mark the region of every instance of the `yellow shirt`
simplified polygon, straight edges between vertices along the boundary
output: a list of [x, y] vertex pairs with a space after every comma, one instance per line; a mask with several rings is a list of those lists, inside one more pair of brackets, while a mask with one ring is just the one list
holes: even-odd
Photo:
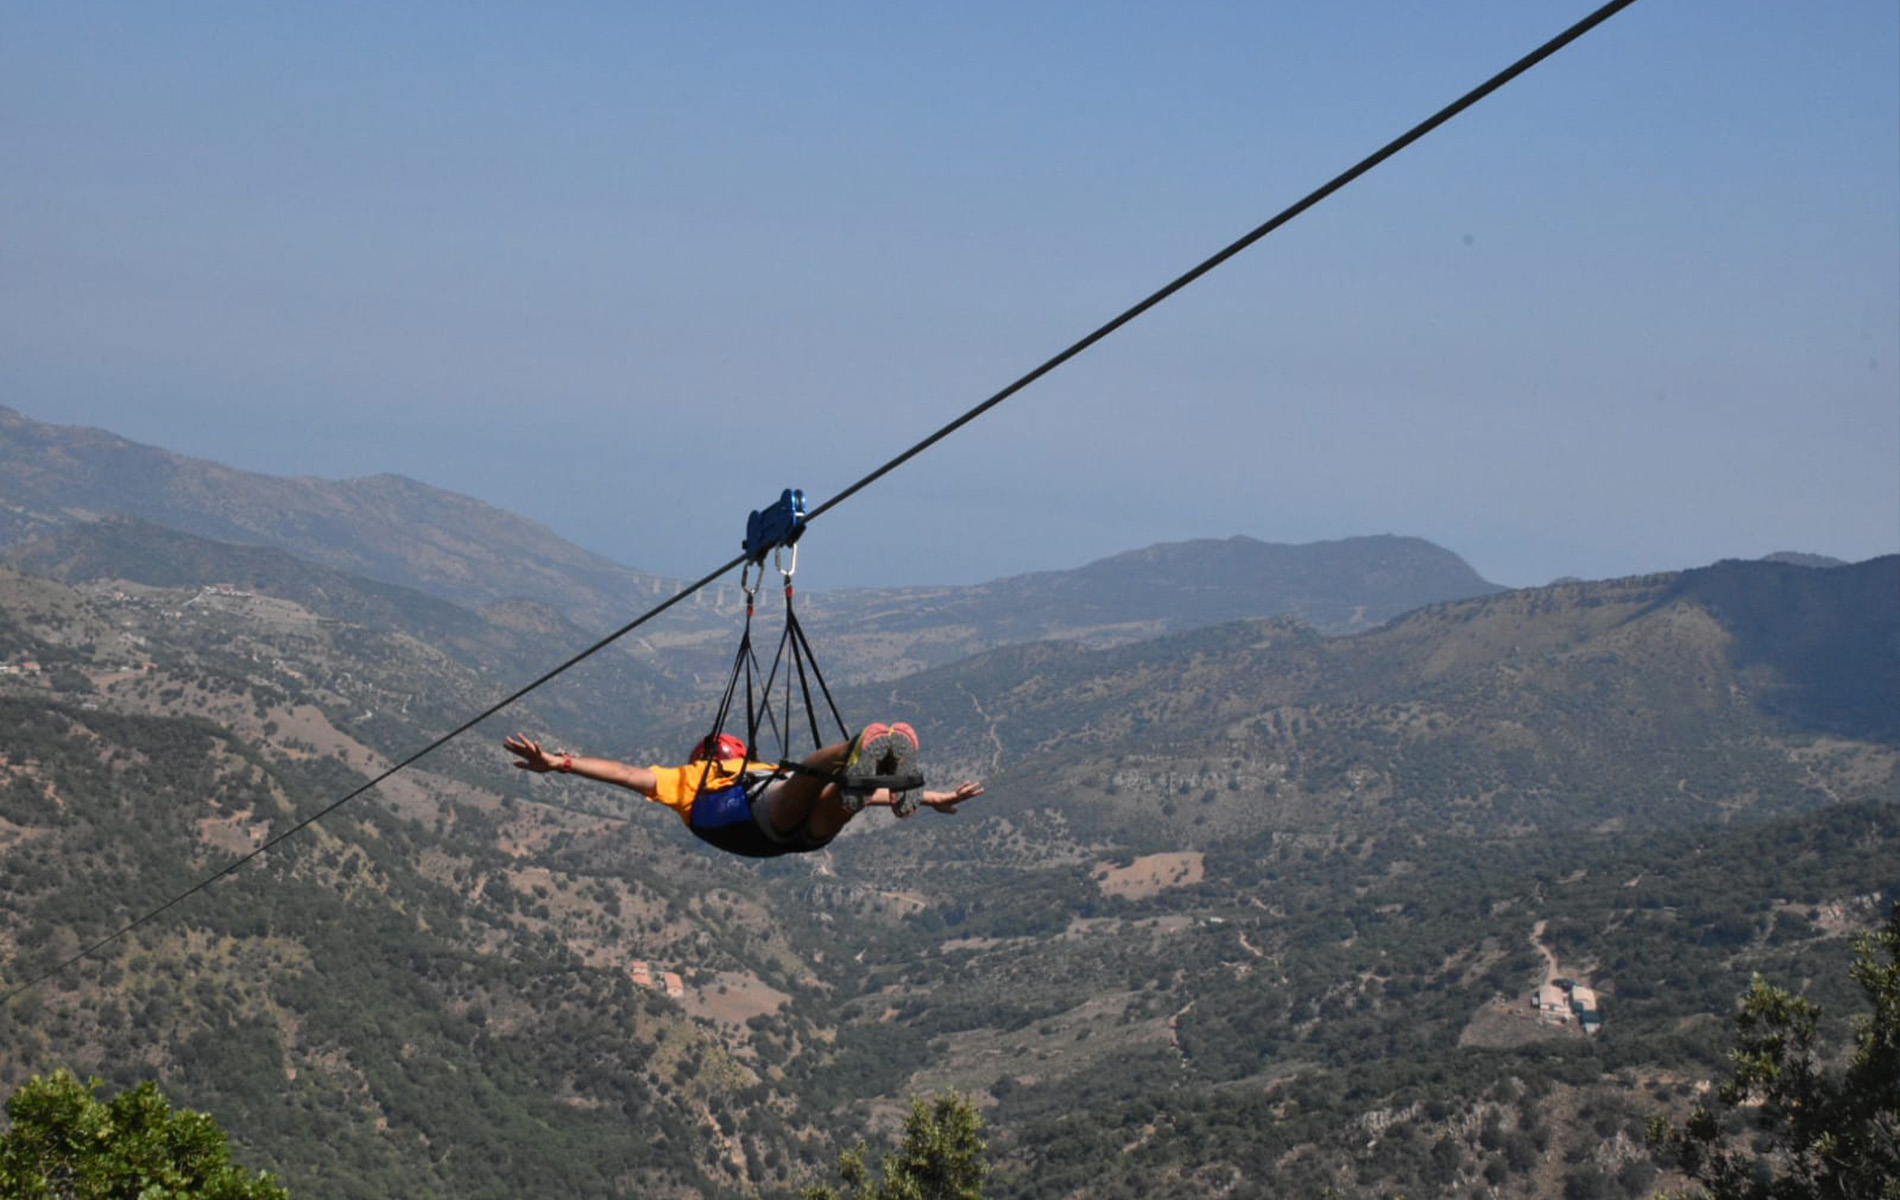
[[776, 764], [730, 759], [717, 762], [702, 761], [675, 767], [654, 766], [649, 768], [655, 776], [655, 788], [648, 798], [671, 807], [690, 827], [693, 802], [702, 791], [710, 793], [737, 784], [748, 773], [770, 773], [777, 770]]

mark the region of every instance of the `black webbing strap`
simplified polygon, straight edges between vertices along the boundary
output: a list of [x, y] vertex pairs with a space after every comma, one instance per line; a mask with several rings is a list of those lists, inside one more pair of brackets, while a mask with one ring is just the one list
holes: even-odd
[[[757, 740], [762, 728], [769, 728], [778, 743], [779, 763], [774, 771], [748, 773], [742, 784], [750, 797], [773, 781], [799, 775], [819, 778], [859, 794], [885, 788], [898, 794], [922, 788], [924, 780], [920, 773], [847, 777], [794, 762], [790, 740], [795, 729], [794, 678], [815, 751], [827, 744], [817, 700], [821, 697], [842, 742], [852, 737], [796, 612], [792, 576], [797, 561], [794, 553], [791, 567], [783, 566], [785, 607], [784, 626], [769, 668], [756, 688], [761, 673], [752, 636], [755, 590], [742, 581], [746, 594], [746, 615], [741, 640], [705, 745], [712, 756], [717, 754], [716, 744], [731, 717], [741, 678], [745, 681], [746, 741], [749, 757], [757, 752]], [[710, 769], [700, 777], [698, 795], [703, 795]], [[776, 712], [772, 701], [781, 687], [784, 697]]]
[[815, 749], [826, 744], [819, 728], [818, 719], [807, 675], [816, 682], [834, 722], [840, 732], [840, 740], [848, 740], [851, 734], [823, 677], [802, 626], [795, 613], [791, 586], [786, 586], [786, 626], [784, 636], [794, 643], [794, 662], [797, 667], [806, 710], [811, 726]]
[[[746, 609], [742, 636], [710, 731], [701, 744], [708, 758], [717, 758], [717, 740], [723, 735], [742, 675], [745, 683], [746, 743], [749, 752], [756, 742], [758, 731], [758, 717], [762, 706], [756, 698], [755, 685], [758, 664], [752, 636], [752, 626], [755, 609], [752, 592], [746, 592]], [[695, 803], [704, 795], [706, 782], [713, 772], [706, 770], [701, 776], [695, 791]]]

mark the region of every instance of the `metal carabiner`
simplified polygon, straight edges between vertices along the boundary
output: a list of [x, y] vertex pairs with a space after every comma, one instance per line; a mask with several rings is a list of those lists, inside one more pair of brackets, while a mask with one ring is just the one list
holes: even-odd
[[763, 564], [759, 564], [761, 569], [759, 578], [756, 582], [749, 579], [749, 575], [751, 568], [754, 564], [749, 561], [742, 566], [740, 586], [750, 608], [763, 581]]
[[[796, 542], [788, 544], [780, 543], [774, 550], [774, 563], [776, 567], [788, 586], [797, 568], [798, 547]], [[790, 554], [790, 565], [786, 566], [785, 553], [789, 548]]]

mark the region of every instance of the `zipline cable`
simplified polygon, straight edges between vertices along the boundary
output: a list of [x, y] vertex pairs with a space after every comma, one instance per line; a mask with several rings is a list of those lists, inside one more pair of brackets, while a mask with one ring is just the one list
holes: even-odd
[[[1585, 35], [1637, 0], [1610, 0], [1585, 17], [1204, 260], [805, 514], [807, 525], [1176, 294]], [[314, 814], [303, 819], [156, 908], [0, 996], [0, 1006], [122, 938], [420, 760], [705, 587], [748, 560], [741, 554], [684, 588], [665, 601], [495, 703]]]
[[1280, 228], [1553, 55], [1636, 1], [1612, 0], [1397, 137], [1284, 210], [1193, 267], [827, 501], [810, 510], [805, 520], [811, 521], [1075, 357]]
[[131, 933], [187, 899], [214, 884], [456, 738], [705, 587], [745, 561], [740, 555], [625, 625], [510, 694], [310, 816], [304, 818], [176, 896], [0, 996], [0, 1006]]

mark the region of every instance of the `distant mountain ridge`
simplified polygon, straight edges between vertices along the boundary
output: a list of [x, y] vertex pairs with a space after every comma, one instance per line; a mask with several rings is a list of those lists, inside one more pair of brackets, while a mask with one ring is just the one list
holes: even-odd
[[1848, 565], [1847, 561], [1829, 556], [1797, 551], [1780, 551], [1764, 556], [1760, 561], [1778, 563], [1820, 569], [1830, 569]]
[[1052, 614], [1037, 624], [1076, 628], [1158, 621], [1167, 631], [1261, 615], [1293, 615], [1327, 633], [1346, 633], [1374, 627], [1403, 612], [1440, 601], [1493, 594], [1507, 589], [1485, 580], [1457, 555], [1416, 536], [1372, 535], [1295, 545], [1264, 542], [1247, 536], [1159, 544], [1098, 560], [1075, 570], [1031, 573], [968, 589], [905, 620], [911, 623], [960, 622], [986, 610], [1007, 630], [1010, 612]]
[[[1007, 648], [898, 681], [881, 704], [906, 720], [931, 723], [933, 754], [955, 774], [1033, 762], [1039, 786], [1081, 793], [1128, 761], [1128, 775], [1157, 781], [1208, 778], [1266, 798], [1243, 808], [1246, 819], [1280, 827], [1432, 827], [1578, 829], [1717, 820], [1757, 807], [1779, 815], [1823, 803], [1855, 774], [1820, 786], [1818, 736], [1885, 747], [1871, 755], [1885, 764], [1900, 746], [1900, 555], [1823, 572], [1777, 563], [1728, 563], [1680, 573], [1516, 591], [1428, 607], [1360, 637], [1329, 640], [1288, 619], [1236, 622], [1101, 651], [1051, 643]], [[1870, 798], [1892, 798], [1893, 777], [1881, 766]], [[1208, 839], [1233, 832], [1210, 824]]]
[[1032, 573], [962, 588], [861, 589], [816, 596], [809, 601], [808, 623], [853, 676], [886, 678], [955, 661], [999, 646], [1046, 640], [1077, 640], [1095, 646], [1117, 645], [1247, 618], [1292, 616], [1333, 637], [1373, 629], [1405, 612], [1439, 602], [1494, 595], [1507, 589], [1485, 580], [1459, 556], [1422, 538], [1374, 535], [1296, 545], [1270, 543], [1244, 536], [1159, 544], [1111, 556], [1073, 570]]
[[260, 475], [133, 442], [103, 430], [43, 424], [0, 405], [0, 551], [74, 523], [114, 515], [129, 516], [218, 542], [273, 545], [314, 563], [435, 594], [470, 606], [518, 596], [539, 600], [590, 626], [618, 623], [633, 605], [670, 589], [662, 578], [627, 568], [564, 541], [545, 527], [471, 498], [391, 474], [343, 481]]
[[[261, 475], [139, 444], [102, 430], [44, 424], [0, 406], [0, 557], [15, 557], [59, 530], [120, 516], [218, 543], [270, 546], [323, 567], [433, 595], [473, 609], [519, 598], [545, 604], [581, 628], [615, 627], [677, 587], [677, 583], [594, 556], [539, 525], [475, 500], [394, 475], [339, 481]], [[1112, 556], [1071, 571], [1036, 572], [973, 586], [860, 589], [806, 596], [805, 620], [827, 645], [826, 664], [840, 680], [895, 677], [1009, 644], [1053, 638], [1109, 646], [1248, 617], [1294, 615], [1328, 635], [1362, 631], [1426, 604], [1501, 592], [1456, 555], [1421, 538], [1380, 535], [1298, 545], [1273, 544], [1242, 536], [1155, 545]], [[738, 589], [718, 586], [671, 613], [648, 645], [655, 667], [680, 677], [724, 669], [738, 617]], [[108, 577], [111, 554], [123, 554], [148, 579], [158, 564], [120, 529], [81, 548], [68, 540], [32, 570], [47, 570], [64, 554], [82, 553], [86, 578]], [[217, 560], [197, 547], [185, 556], [202, 566]]]

